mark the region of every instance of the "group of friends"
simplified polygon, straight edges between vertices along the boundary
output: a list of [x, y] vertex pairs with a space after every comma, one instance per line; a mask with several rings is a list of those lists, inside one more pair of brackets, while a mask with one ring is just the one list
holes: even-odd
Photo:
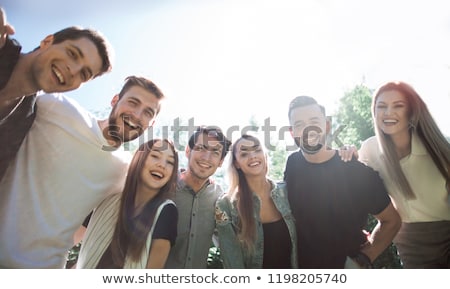
[[[450, 144], [439, 129], [419, 94], [407, 83], [394, 81], [383, 84], [374, 93], [372, 108], [375, 136], [364, 141], [360, 149], [337, 150], [326, 146], [326, 139], [330, 129], [325, 110], [313, 97], [297, 96], [288, 105], [289, 131], [300, 149], [288, 156], [283, 181], [268, 178], [269, 166], [267, 153], [258, 137], [244, 134], [232, 143], [217, 126], [200, 126], [189, 137], [185, 152], [188, 162], [186, 168], [179, 168], [178, 152], [170, 139], [152, 139], [142, 144], [131, 156], [121, 145], [137, 138], [153, 125], [161, 110], [165, 94], [148, 78], [133, 75], [126, 78], [123, 87], [111, 100], [112, 109], [108, 118], [99, 120], [72, 99], [61, 94], [111, 71], [110, 44], [100, 32], [75, 26], [66, 28], [44, 38], [35, 50], [25, 54], [13, 36], [15, 30], [6, 20], [6, 13], [1, 9], [0, 36], [0, 196], [0, 268], [64, 268], [68, 250], [81, 239], [81, 248], [75, 268], [141, 268], [198, 269], [207, 268], [208, 253], [213, 242], [217, 245], [224, 268], [371, 268], [374, 260], [394, 241], [404, 268], [450, 268]], [[214, 180], [214, 173], [225, 161], [230, 184], [226, 192]], [[363, 230], [369, 215], [376, 217], [377, 224], [370, 233]]]

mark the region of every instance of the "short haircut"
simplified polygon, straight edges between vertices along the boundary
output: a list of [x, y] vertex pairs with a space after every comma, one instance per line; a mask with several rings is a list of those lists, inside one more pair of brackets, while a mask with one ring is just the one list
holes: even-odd
[[322, 113], [323, 113], [325, 117], [326, 115], [325, 107], [321, 105], [313, 98], [309, 96], [297, 96], [290, 102], [289, 106], [288, 117], [290, 122], [291, 113], [292, 111], [293, 110], [299, 107], [302, 107], [310, 105], [318, 105]]
[[104, 36], [98, 31], [91, 29], [85, 29], [81, 27], [77, 26], [72, 26], [61, 30], [53, 34], [54, 39], [52, 44], [57, 44], [63, 42], [67, 40], [76, 40], [82, 38], [86, 38], [93, 42], [97, 49], [100, 57], [102, 61], [102, 66], [100, 72], [93, 77], [99, 76], [107, 72], [111, 71], [112, 67], [111, 55], [112, 53], [112, 48]]
[[188, 144], [190, 149], [193, 149], [200, 135], [204, 134], [210, 137], [213, 137], [217, 139], [222, 146], [223, 148], [222, 152], [221, 159], [224, 159], [231, 145], [231, 141], [227, 139], [220, 128], [213, 126], [199, 126], [190, 137], [189, 140]]
[[[150, 80], [146, 78], [132, 75], [125, 78], [125, 83], [119, 93], [119, 98], [120, 100], [123, 96], [131, 87], [136, 86], [142, 87], [144, 89], [155, 95], [157, 99], [162, 99], [165, 97], [161, 90]], [[156, 115], [160, 112], [161, 106], [162, 105], [158, 105], [156, 113]]]

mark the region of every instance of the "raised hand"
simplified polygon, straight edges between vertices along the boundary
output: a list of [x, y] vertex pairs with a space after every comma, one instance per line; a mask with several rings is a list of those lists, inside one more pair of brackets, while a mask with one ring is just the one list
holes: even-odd
[[6, 13], [3, 8], [0, 7], [0, 47], [1, 49], [4, 45], [8, 36], [9, 35], [13, 35], [15, 32], [14, 27], [7, 23]]

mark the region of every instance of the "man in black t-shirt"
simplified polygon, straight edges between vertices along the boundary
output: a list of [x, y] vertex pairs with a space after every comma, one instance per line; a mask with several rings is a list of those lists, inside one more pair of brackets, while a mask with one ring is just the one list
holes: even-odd
[[[312, 97], [300, 96], [291, 101], [289, 109], [290, 131], [300, 150], [290, 155], [287, 162], [285, 173], [289, 200], [296, 222], [298, 237], [298, 247], [299, 253], [298, 260], [300, 268], [324, 269], [359, 267], [371, 267], [372, 262], [390, 245], [401, 224], [400, 218], [391, 201], [380, 177], [374, 170], [355, 160], [348, 162], [342, 161], [336, 151], [326, 148], [326, 136], [329, 131], [329, 124], [326, 118], [325, 109], [316, 102]], [[363, 230], [369, 214], [374, 215], [378, 223], [369, 236]]]

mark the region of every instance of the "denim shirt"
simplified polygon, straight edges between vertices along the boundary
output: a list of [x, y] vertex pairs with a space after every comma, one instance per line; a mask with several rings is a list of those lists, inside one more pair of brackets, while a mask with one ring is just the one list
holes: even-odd
[[[263, 265], [264, 239], [263, 226], [260, 219], [260, 199], [254, 193], [254, 209], [256, 221], [257, 234], [255, 248], [253, 254], [249, 254], [242, 246], [237, 237], [238, 226], [239, 220], [236, 200], [231, 203], [228, 195], [224, 195], [216, 202], [216, 227], [218, 232], [220, 251], [224, 268], [241, 269], [260, 269]], [[297, 240], [295, 222], [288, 201], [286, 187], [284, 183], [276, 183], [270, 180], [272, 186], [271, 197], [276, 207], [280, 213], [287, 226], [290, 236], [292, 246], [291, 257], [291, 264], [292, 268], [298, 268], [297, 259]]]

